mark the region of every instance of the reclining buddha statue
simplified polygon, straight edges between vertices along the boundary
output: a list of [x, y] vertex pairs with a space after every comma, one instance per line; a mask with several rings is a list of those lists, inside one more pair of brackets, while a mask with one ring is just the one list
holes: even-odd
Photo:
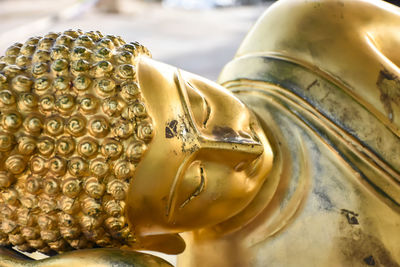
[[[218, 84], [151, 59], [149, 51], [139, 43], [125, 43], [121, 38], [96, 32], [67, 31], [34, 38], [10, 47], [0, 62], [0, 239], [1, 245], [0, 266], [171, 266], [166, 261], [139, 251], [156, 251], [178, 255], [178, 267], [205, 266], [400, 266], [400, 52], [400, 8], [377, 0], [331, 0], [301, 1], [281, 0], [271, 6], [252, 29], [240, 47], [235, 58], [222, 70]], [[28, 259], [19, 251], [38, 251], [51, 257], [35, 261]]]

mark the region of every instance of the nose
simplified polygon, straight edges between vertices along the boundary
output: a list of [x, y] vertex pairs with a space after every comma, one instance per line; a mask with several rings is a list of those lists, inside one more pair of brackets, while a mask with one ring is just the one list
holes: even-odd
[[217, 140], [200, 137], [199, 140], [200, 145], [200, 149], [205, 152], [205, 155], [216, 157], [224, 160], [226, 165], [231, 167], [235, 172], [240, 172], [244, 171], [250, 176], [256, 171], [259, 165], [259, 160], [262, 156], [264, 152], [264, 148], [262, 144], [256, 141], [250, 139], [238, 140]]
[[196, 135], [200, 150], [206, 149], [207, 150], [211, 150], [228, 151], [237, 156], [242, 156], [248, 160], [257, 158], [258, 156], [262, 154], [264, 150], [263, 145], [255, 140], [247, 138], [241, 138], [237, 135], [229, 135], [228, 137], [221, 135], [221, 138], [217, 138], [213, 139], [202, 135], [194, 121], [194, 117], [191, 110], [188, 108], [189, 98], [187, 93], [186, 86], [179, 70], [177, 70], [175, 74], [175, 82], [177, 86], [180, 96], [182, 100], [183, 108], [185, 110], [190, 128], [194, 129], [194, 134]]

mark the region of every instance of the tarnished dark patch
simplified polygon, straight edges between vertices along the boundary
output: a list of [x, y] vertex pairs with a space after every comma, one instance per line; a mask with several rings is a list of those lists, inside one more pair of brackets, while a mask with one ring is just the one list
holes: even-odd
[[332, 210], [334, 206], [332, 202], [327, 193], [327, 192], [324, 191], [323, 188], [316, 187], [313, 191], [313, 193], [317, 196], [319, 200], [318, 202], [319, 204], [322, 209], [327, 211]]
[[375, 261], [373, 256], [371, 255], [369, 256], [365, 258], [364, 257], [364, 261], [367, 265], [371, 266], [375, 266]]
[[341, 214], [345, 215], [345, 216], [347, 220], [350, 225], [358, 225], [359, 223], [358, 218], [357, 220], [358, 214], [356, 213], [345, 209], [341, 209]]
[[221, 138], [227, 140], [235, 140], [239, 138], [239, 136], [232, 128], [225, 126], [214, 126], [212, 133], [215, 137]]
[[165, 137], [169, 139], [175, 138], [181, 141], [181, 152], [190, 152], [192, 153], [200, 148], [197, 142], [197, 137], [185, 116], [178, 116], [178, 118], [171, 121], [166, 124], [165, 131]]
[[347, 263], [343, 266], [387, 266], [400, 267], [392, 255], [393, 251], [389, 250], [381, 240], [368, 230], [368, 231], [363, 230], [368, 224], [368, 219], [361, 221], [359, 219], [359, 215], [352, 211], [346, 209], [342, 209], [341, 214], [346, 216], [341, 221], [339, 228], [341, 234], [338, 236], [339, 240], [339, 245], [341, 253], [340, 257], [342, 258], [343, 263]]
[[172, 120], [172, 121], [168, 123], [165, 129], [165, 134], [166, 138], [172, 138], [176, 136], [177, 136], [177, 129], [178, 121], [176, 120]]
[[320, 84], [316, 78], [312, 83], [307, 86], [306, 90], [308, 91], [313, 87], [315, 86], [319, 86]]
[[376, 83], [379, 89], [381, 94], [380, 99], [388, 116], [389, 120], [393, 122], [394, 119], [393, 104], [400, 105], [400, 79], [394, 74], [385, 69], [379, 72], [377, 83]]

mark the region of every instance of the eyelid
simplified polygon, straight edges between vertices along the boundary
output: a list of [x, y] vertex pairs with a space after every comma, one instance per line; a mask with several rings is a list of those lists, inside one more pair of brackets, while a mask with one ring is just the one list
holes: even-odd
[[181, 209], [184, 207], [196, 197], [204, 190], [205, 186], [205, 182], [206, 180], [205, 175], [205, 171], [202, 165], [200, 163], [199, 167], [200, 171], [200, 182], [199, 184], [187, 199], [180, 205], [179, 209]]

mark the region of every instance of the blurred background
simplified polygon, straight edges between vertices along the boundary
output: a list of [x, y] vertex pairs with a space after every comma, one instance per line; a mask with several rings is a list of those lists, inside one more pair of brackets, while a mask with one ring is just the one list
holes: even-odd
[[127, 41], [138, 41], [149, 48], [154, 58], [206, 77], [215, 81], [223, 66], [234, 56], [235, 52], [248, 31], [257, 19], [272, 2], [264, 0], [56, 0], [0, 0], [0, 55], [4, 54], [6, 48], [16, 42], [23, 42], [29, 37], [42, 35], [51, 31], [57, 32], [69, 29], [98, 30], [105, 34], [119, 35]]

